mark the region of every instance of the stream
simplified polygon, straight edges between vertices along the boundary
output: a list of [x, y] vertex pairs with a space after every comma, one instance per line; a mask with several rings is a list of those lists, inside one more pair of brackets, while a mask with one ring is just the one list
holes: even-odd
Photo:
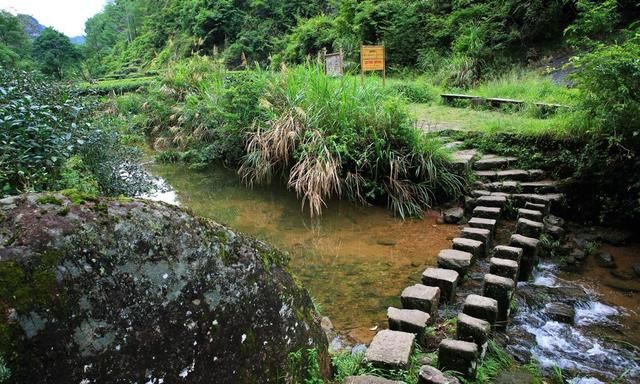
[[[321, 218], [311, 219], [294, 194], [280, 187], [258, 187], [250, 189], [243, 186], [234, 171], [217, 166], [204, 172], [191, 170], [182, 165], [153, 163], [149, 165], [150, 172], [168, 182], [170, 189], [155, 194], [153, 198], [190, 208], [195, 214], [207, 217], [273, 244], [290, 255], [292, 269], [311, 293], [322, 313], [331, 319], [336, 329], [354, 342], [369, 343], [378, 327], [386, 327], [386, 308], [400, 305], [399, 295], [403, 288], [419, 281], [422, 272], [426, 267], [435, 265], [438, 251], [450, 247], [450, 239], [458, 234], [459, 226], [437, 224], [438, 212], [428, 212], [423, 220], [401, 220], [394, 218], [385, 207], [362, 207], [347, 202], [329, 201]], [[541, 263], [538, 267], [533, 281], [520, 283], [518, 287], [518, 309], [506, 334], [508, 350], [524, 363], [533, 357], [549, 374], [558, 366], [571, 384], [594, 384], [614, 382], [640, 383], [640, 303], [637, 293], [623, 293], [605, 284], [611, 277], [608, 271], [588, 263], [583, 273], [560, 272], [553, 264]], [[544, 313], [544, 305], [551, 301], [563, 301], [576, 307], [575, 326], [551, 321]], [[639, 261], [640, 247], [609, 248], [619, 265], [626, 268]]]

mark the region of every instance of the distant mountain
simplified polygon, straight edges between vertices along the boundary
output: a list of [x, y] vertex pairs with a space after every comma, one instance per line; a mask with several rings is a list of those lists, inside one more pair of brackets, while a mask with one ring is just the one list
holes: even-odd
[[83, 45], [85, 42], [85, 36], [76, 36], [70, 38], [71, 43], [75, 45]]
[[46, 28], [42, 25], [32, 16], [24, 14], [18, 14], [17, 17], [20, 21], [24, 29], [27, 34], [32, 40], [38, 37], [41, 32]]

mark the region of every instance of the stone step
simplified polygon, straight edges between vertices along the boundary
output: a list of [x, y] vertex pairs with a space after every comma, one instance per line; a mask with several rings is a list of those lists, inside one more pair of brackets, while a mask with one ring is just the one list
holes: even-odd
[[485, 274], [483, 285], [483, 296], [495, 299], [498, 304], [497, 324], [505, 326], [510, 314], [511, 299], [515, 290], [515, 282], [511, 279], [491, 274]]
[[508, 195], [509, 200], [512, 202], [513, 206], [517, 208], [524, 207], [527, 202], [545, 205], [547, 208], [547, 213], [552, 211], [554, 206], [559, 204], [565, 199], [564, 195], [560, 193], [546, 194], [529, 194], [517, 193]]
[[495, 194], [487, 196], [481, 196], [476, 199], [476, 206], [480, 206], [493, 207], [502, 208], [506, 205], [507, 201], [507, 197]]
[[518, 234], [513, 234], [510, 239], [510, 246], [523, 249], [522, 257], [520, 263], [520, 267], [518, 281], [527, 281], [531, 275], [534, 267], [538, 262], [538, 256], [539, 240]]
[[501, 213], [501, 208], [497, 207], [476, 206], [473, 210], [473, 216], [476, 217], [499, 220]]
[[493, 257], [489, 260], [490, 266], [490, 273], [499, 276], [508, 278], [513, 280], [517, 280], [518, 275], [519, 271], [519, 265], [516, 261], [502, 258]]
[[454, 298], [459, 274], [455, 270], [438, 268], [432, 268], [430, 267], [425, 270], [422, 275], [422, 283], [427, 286], [438, 287], [440, 290], [440, 298], [441, 302], [452, 302]]
[[421, 284], [417, 284], [405, 288], [401, 294], [401, 302], [404, 309], [413, 309], [422, 311], [430, 315], [430, 324], [435, 320], [437, 314], [440, 298], [440, 288], [436, 287], [428, 286]]
[[405, 384], [401, 381], [395, 381], [376, 376], [368, 375], [362, 375], [358, 376], [350, 376], [345, 378], [342, 384]]
[[514, 180], [517, 181], [536, 181], [544, 178], [545, 174], [544, 170], [536, 169], [529, 170], [519, 169], [510, 169], [506, 170], [500, 170], [478, 171], [474, 172], [478, 178], [490, 181]]
[[524, 236], [532, 238], [536, 238], [536, 239], [540, 237], [544, 229], [544, 223], [535, 221], [523, 218], [519, 218], [517, 222], [516, 227], [516, 233]]
[[470, 227], [475, 228], [488, 229], [491, 233], [492, 238], [494, 236], [497, 221], [494, 219], [486, 219], [482, 218], [472, 217], [467, 223]]
[[491, 231], [487, 229], [482, 228], [464, 227], [461, 232], [461, 236], [464, 238], [470, 239], [482, 242], [484, 246], [483, 254], [488, 256], [491, 239]]
[[444, 148], [449, 149], [455, 149], [464, 145], [464, 142], [462, 141], [452, 141], [454, 142], [450, 142], [443, 145]]
[[543, 213], [543, 217], [549, 214], [549, 205], [547, 204], [539, 204], [531, 202], [525, 202], [524, 207], [524, 209], [539, 211]]
[[497, 300], [488, 297], [472, 294], [471, 294], [466, 297], [463, 307], [463, 313], [476, 318], [482, 319], [488, 322], [492, 325], [496, 323], [498, 312], [498, 305]]
[[452, 153], [452, 163], [455, 169], [459, 171], [464, 171], [470, 169], [473, 162], [479, 155], [478, 151], [474, 149], [469, 149], [467, 150], [462, 150], [456, 151]]
[[430, 315], [422, 311], [413, 309], [400, 309], [392, 307], [389, 307], [387, 311], [387, 315], [389, 327], [390, 330], [407, 332], [416, 334], [420, 340], [421, 339], [425, 329], [430, 321]]
[[484, 352], [491, 333], [491, 325], [488, 321], [471, 316], [463, 313], [459, 313], [456, 329], [456, 339], [464, 341], [473, 342], [478, 346], [480, 358], [484, 357]]
[[458, 372], [468, 379], [474, 378], [479, 353], [477, 344], [470, 342], [459, 340], [445, 339], [439, 344], [438, 353], [438, 368], [443, 371], [454, 371]]
[[551, 180], [547, 180], [527, 182], [522, 182], [510, 180], [506, 180], [504, 181], [500, 181], [485, 183], [481, 183], [481, 182], [474, 184], [475, 187], [492, 192], [517, 193], [520, 194], [537, 194], [558, 193], [558, 182]]
[[375, 367], [385, 369], [407, 369], [413, 348], [416, 335], [412, 333], [390, 330], [380, 330], [374, 337], [365, 355], [365, 359]]
[[423, 365], [420, 369], [418, 377], [418, 384], [459, 384], [459, 380], [453, 377], [447, 376], [442, 372], [436, 368], [428, 365]]
[[[444, 269], [449, 269], [458, 272], [459, 276], [458, 277], [460, 281], [467, 273], [473, 261], [473, 254], [463, 251], [452, 249], [446, 249], [440, 251], [437, 257], [437, 263], [439, 268]], [[479, 247], [482, 245], [477, 242]]]
[[509, 246], [503, 245], [499, 245], [493, 248], [492, 256], [497, 258], [504, 259], [512, 260], [519, 264], [521, 261], [523, 254], [523, 249], [519, 247]]
[[541, 222], [543, 221], [544, 215], [544, 210], [535, 210], [523, 208], [519, 208], [517, 217], [518, 219], [522, 218], [534, 221]]
[[473, 164], [473, 168], [478, 171], [502, 169], [506, 168], [516, 162], [518, 158], [512, 157], [506, 157], [494, 155], [484, 155], [478, 160]]
[[467, 238], [454, 238], [452, 241], [452, 247], [454, 250], [466, 252], [470, 253], [472, 256], [472, 260], [485, 256], [485, 244], [484, 242]]

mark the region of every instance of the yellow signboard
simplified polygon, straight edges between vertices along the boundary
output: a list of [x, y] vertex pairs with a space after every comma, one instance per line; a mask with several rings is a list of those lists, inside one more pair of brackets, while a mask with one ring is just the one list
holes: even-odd
[[363, 72], [370, 71], [385, 71], [385, 57], [384, 46], [380, 45], [372, 45], [368, 46], [364, 45], [361, 48], [361, 67]]

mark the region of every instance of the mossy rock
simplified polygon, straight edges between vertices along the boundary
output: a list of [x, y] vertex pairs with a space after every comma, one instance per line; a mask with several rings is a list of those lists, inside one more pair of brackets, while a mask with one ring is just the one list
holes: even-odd
[[[288, 357], [291, 352], [313, 349], [318, 350], [321, 372], [328, 376], [330, 365], [326, 340], [310, 297], [287, 270], [285, 255], [263, 243], [208, 220], [199, 219], [179, 208], [156, 202], [119, 199], [107, 200], [68, 193], [54, 196], [61, 202], [57, 205], [46, 195], [32, 194], [0, 201], [0, 210], [5, 218], [0, 223], [0, 314], [0, 351], [12, 372], [10, 382], [21, 383], [137, 382], [194, 383], [251, 383], [290, 382], [301, 374], [292, 371]], [[59, 206], [42, 208], [43, 200]]]

